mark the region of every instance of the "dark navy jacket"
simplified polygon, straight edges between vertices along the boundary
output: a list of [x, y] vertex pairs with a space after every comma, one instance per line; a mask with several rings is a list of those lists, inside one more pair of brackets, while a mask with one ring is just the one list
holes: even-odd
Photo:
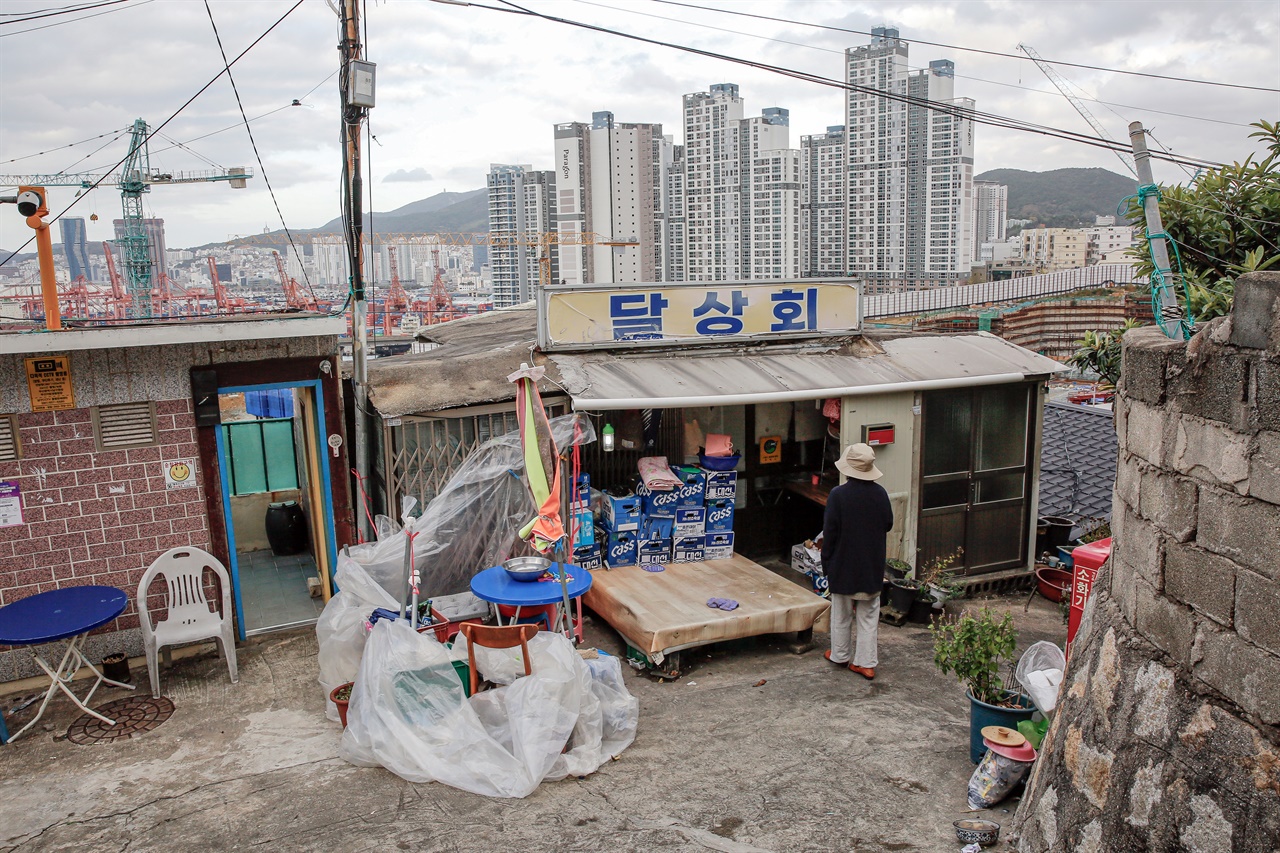
[[828, 580], [830, 592], [844, 595], [878, 592], [882, 589], [886, 559], [886, 536], [893, 525], [893, 514], [887, 491], [875, 481], [850, 479], [830, 492], [825, 512], [821, 559], [824, 572]]

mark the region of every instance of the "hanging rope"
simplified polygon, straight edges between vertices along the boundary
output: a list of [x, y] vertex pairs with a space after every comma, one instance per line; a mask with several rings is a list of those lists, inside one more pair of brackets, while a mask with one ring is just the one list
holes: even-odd
[[[1148, 229], [1144, 230], [1152, 260], [1153, 271], [1150, 278], [1152, 312], [1157, 323], [1166, 336], [1175, 339], [1190, 339], [1195, 324], [1190, 315], [1190, 302], [1177, 243], [1166, 231], [1153, 232]], [[1162, 270], [1151, 249], [1152, 238], [1164, 239], [1172, 249], [1172, 260], [1170, 268]], [[1136, 196], [1140, 205], [1145, 205], [1147, 198], [1154, 197], [1157, 203], [1162, 199], [1160, 188], [1152, 183], [1138, 186]]]

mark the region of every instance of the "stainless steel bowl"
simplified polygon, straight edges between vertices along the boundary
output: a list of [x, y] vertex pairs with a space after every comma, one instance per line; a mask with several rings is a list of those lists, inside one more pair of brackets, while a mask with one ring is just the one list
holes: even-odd
[[508, 559], [502, 564], [509, 577], [516, 581], [524, 582], [535, 581], [543, 575], [552, 566], [552, 561], [546, 558], [537, 556], [525, 556]]
[[976, 843], [985, 848], [996, 843], [999, 836], [1000, 824], [993, 821], [978, 819], [960, 819], [953, 823], [959, 841], [965, 844]]

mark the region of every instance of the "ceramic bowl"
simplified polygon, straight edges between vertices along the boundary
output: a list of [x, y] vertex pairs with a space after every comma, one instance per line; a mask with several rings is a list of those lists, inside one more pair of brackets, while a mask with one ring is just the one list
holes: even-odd
[[547, 558], [535, 556], [527, 556], [508, 559], [502, 564], [509, 577], [516, 581], [529, 582], [538, 580], [552, 565], [551, 561]]
[[998, 839], [1001, 824], [989, 820], [973, 819], [961, 819], [953, 822], [959, 842], [963, 844], [977, 843], [981, 846], [986, 847], [995, 844]]

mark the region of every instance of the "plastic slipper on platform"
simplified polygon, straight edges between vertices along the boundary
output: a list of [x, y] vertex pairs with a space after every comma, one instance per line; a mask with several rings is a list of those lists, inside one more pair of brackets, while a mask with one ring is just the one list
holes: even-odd
[[709, 608], [718, 609], [726, 600], [719, 598], [711, 598], [706, 603]]
[[731, 611], [736, 609], [740, 606], [737, 601], [730, 599], [722, 599], [719, 608], [725, 611]]
[[660, 564], [647, 564], [642, 567], [644, 571], [654, 573], [663, 572], [666, 568]]

